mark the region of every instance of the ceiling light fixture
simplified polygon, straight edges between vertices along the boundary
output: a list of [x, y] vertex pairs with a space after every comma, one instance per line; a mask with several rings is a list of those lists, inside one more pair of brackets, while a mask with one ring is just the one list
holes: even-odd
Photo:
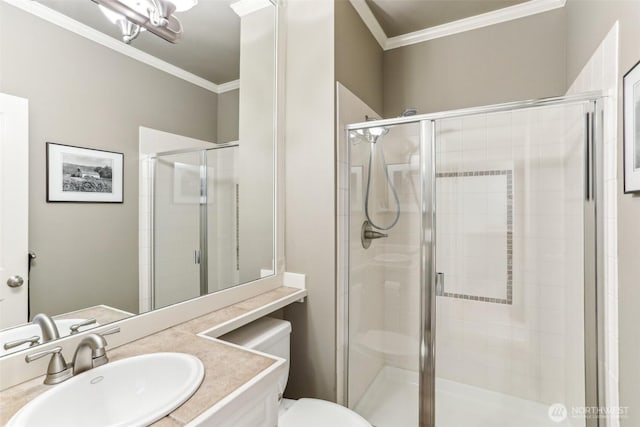
[[93, 0], [108, 19], [120, 28], [123, 41], [128, 44], [138, 36], [141, 31], [147, 30], [172, 43], [176, 43], [180, 41], [183, 33], [182, 24], [173, 14], [177, 12], [184, 12], [195, 6], [198, 0]]

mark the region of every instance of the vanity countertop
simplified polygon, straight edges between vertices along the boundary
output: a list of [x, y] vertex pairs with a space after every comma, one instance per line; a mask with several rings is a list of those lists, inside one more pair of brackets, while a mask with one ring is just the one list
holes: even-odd
[[[284, 286], [145, 337], [107, 351], [111, 361], [148, 353], [171, 351], [180, 351], [197, 356], [205, 366], [205, 377], [200, 387], [192, 397], [167, 416], [152, 425], [156, 427], [169, 427], [185, 425], [272, 365], [276, 360], [218, 341], [195, 335], [202, 332], [247, 316], [276, 301], [295, 296], [301, 298], [306, 295], [306, 291]], [[43, 377], [38, 377], [0, 392], [0, 425], [4, 425], [20, 408], [51, 387], [42, 384]]]
[[76, 318], [89, 319], [96, 319], [98, 325], [102, 325], [134, 316], [134, 314], [105, 305], [99, 305], [87, 308], [86, 308], [56, 316], [53, 316], [54, 319], [72, 319]]

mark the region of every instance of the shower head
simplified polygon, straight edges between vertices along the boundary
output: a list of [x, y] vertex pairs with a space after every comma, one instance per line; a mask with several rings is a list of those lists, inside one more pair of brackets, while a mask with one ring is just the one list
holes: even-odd
[[386, 127], [374, 127], [372, 128], [359, 129], [351, 132], [351, 135], [365, 139], [368, 143], [376, 143], [380, 137], [386, 135], [390, 130]]
[[[364, 128], [353, 130], [349, 132], [351, 138], [356, 138], [363, 139], [367, 142], [376, 144], [380, 138], [385, 135], [389, 132], [389, 128], [384, 126], [373, 126], [375, 127]], [[365, 118], [368, 122], [372, 121], [381, 120], [378, 118], [369, 116], [365, 114]]]
[[370, 136], [371, 136], [377, 139], [381, 136], [386, 135], [389, 131], [390, 130], [386, 127], [375, 127], [367, 129], [367, 130]]
[[366, 137], [367, 141], [374, 144], [378, 142], [379, 138], [380, 138], [385, 135], [390, 131], [387, 127], [374, 127], [372, 128], [368, 128], [364, 130], [365, 132], [364, 136]]
[[[367, 140], [372, 143], [376, 143], [381, 136], [385, 135], [389, 132], [389, 128], [383, 126], [381, 127], [375, 127], [364, 129]], [[370, 117], [367, 115], [365, 115], [366, 121], [375, 121], [380, 119], [375, 117]]]

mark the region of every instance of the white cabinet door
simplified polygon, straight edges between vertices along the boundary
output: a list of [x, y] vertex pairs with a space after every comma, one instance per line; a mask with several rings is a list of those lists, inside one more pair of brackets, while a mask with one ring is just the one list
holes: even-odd
[[0, 329], [27, 322], [28, 288], [28, 178], [28, 101], [24, 99], [0, 93]]

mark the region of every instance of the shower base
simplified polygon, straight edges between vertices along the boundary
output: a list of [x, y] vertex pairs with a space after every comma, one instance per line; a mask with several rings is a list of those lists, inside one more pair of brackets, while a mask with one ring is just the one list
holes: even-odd
[[[567, 420], [559, 423], [551, 420], [548, 416], [548, 406], [543, 404], [444, 379], [436, 379], [437, 394], [436, 403], [436, 426], [442, 427], [578, 427]], [[418, 373], [387, 366], [382, 369], [354, 409], [376, 427], [418, 427]]]

